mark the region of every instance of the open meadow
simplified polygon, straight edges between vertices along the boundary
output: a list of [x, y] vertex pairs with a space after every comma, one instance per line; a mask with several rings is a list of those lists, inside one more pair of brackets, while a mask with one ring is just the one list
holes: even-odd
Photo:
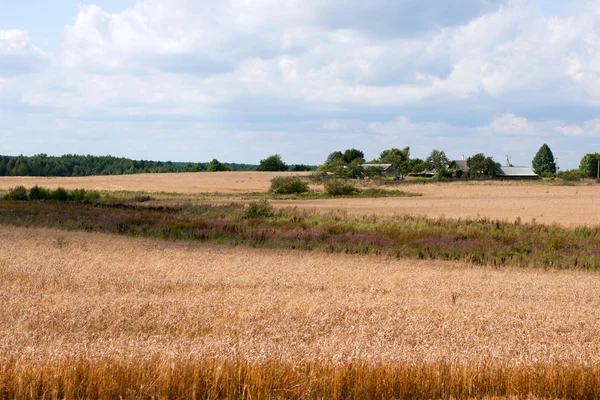
[[[600, 204], [595, 196], [598, 186], [563, 186], [551, 183], [454, 183], [405, 185], [402, 190], [423, 195], [408, 197], [269, 200], [274, 209], [247, 206], [251, 193], [266, 192], [273, 174], [247, 172], [147, 175], [81, 178], [0, 178], [0, 191], [19, 185], [135, 192], [131, 199], [115, 195], [84, 201], [0, 201], [0, 398], [485, 398], [600, 398]], [[180, 199], [159, 192], [184, 193]], [[150, 201], [138, 192], [155, 193]]]
[[[579, 185], [568, 186], [550, 182], [488, 182], [453, 182], [399, 185], [400, 190], [423, 195], [418, 197], [355, 198], [300, 200], [275, 200], [271, 203], [278, 207], [298, 207], [303, 209], [327, 212], [340, 210], [354, 215], [369, 214], [389, 215], [408, 214], [434, 217], [463, 218], [486, 217], [492, 219], [512, 221], [518, 218], [525, 222], [535, 221], [547, 224], [557, 223], [565, 226], [600, 225], [600, 185]], [[144, 174], [135, 175], [58, 178], [34, 177], [0, 177], [0, 191], [21, 185], [28, 187], [36, 185], [51, 188], [62, 187], [71, 189], [82, 188], [90, 190], [127, 191], [154, 193], [166, 192], [184, 194], [191, 198], [202, 195], [203, 202], [218, 202], [247, 201], [234, 198], [211, 198], [205, 194], [214, 194], [238, 196], [243, 194], [267, 192], [272, 178], [282, 175], [307, 175], [305, 173], [233, 172], [212, 173]]]

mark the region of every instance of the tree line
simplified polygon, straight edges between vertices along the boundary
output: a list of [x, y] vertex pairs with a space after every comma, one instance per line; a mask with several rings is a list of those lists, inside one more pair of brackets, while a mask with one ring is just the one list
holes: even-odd
[[249, 171], [256, 170], [257, 166], [252, 164], [222, 163], [215, 159], [210, 162], [202, 163], [136, 160], [111, 156], [73, 155], [69, 154], [61, 156], [49, 156], [45, 154], [39, 154], [30, 157], [24, 156], [0, 156], [0, 176], [74, 176], [113, 175], [147, 173], [218, 171], [232, 170], [237, 171]]
[[[501, 164], [482, 153], [475, 154], [465, 159], [468, 169], [467, 173], [456, 168], [451, 168], [452, 164], [443, 150], [434, 149], [425, 160], [418, 158], [411, 158], [409, 146], [402, 149], [394, 148], [382, 151], [379, 157], [370, 161], [366, 161], [363, 152], [355, 148], [330, 153], [324, 163], [319, 166], [319, 171], [332, 174], [339, 178], [376, 178], [382, 176], [382, 169], [372, 164], [390, 164], [396, 176], [402, 176], [427, 172], [441, 178], [459, 177], [470, 178], [488, 178], [496, 176]], [[556, 163], [553, 153], [547, 144], [543, 144], [532, 160], [532, 168], [535, 173], [543, 177], [575, 177], [580, 178], [600, 176], [600, 153], [588, 153], [581, 160], [579, 169], [559, 172]]]
[[[75, 155], [51, 156], [40, 154], [31, 157], [23, 156], [0, 156], [0, 176], [78, 176], [150, 173], [241, 171], [311, 171], [318, 170], [342, 178], [376, 178], [382, 176], [382, 169], [368, 164], [390, 164], [396, 176], [402, 176], [421, 173], [425, 171], [434, 172], [437, 177], [444, 178], [455, 176], [460, 177], [463, 172], [451, 168], [451, 163], [444, 151], [434, 149], [426, 159], [414, 158], [410, 156], [410, 147], [384, 149], [377, 158], [366, 162], [363, 151], [354, 148], [330, 153], [324, 163], [318, 167], [304, 164], [287, 165], [278, 153], [263, 159], [257, 164], [224, 163], [214, 159], [209, 162], [202, 163], [136, 160], [109, 156]], [[532, 168], [539, 176], [582, 177], [597, 177], [599, 171], [600, 153], [588, 153], [581, 160], [579, 169], [559, 172], [552, 152], [547, 144], [543, 144], [532, 160]], [[469, 170], [464, 177], [470, 178], [493, 177], [501, 165], [481, 152], [466, 159]]]
[[233, 171], [278, 170], [307, 171], [316, 169], [316, 166], [300, 165], [288, 165], [284, 163], [279, 155], [271, 156], [259, 164], [225, 163], [215, 159], [209, 162], [194, 163], [190, 162], [183, 162], [135, 160], [110, 156], [74, 155], [70, 154], [59, 156], [49, 156], [45, 154], [40, 154], [29, 157], [25, 156], [0, 156], [0, 176], [78, 176], [111, 175], [149, 173], [206, 172]]

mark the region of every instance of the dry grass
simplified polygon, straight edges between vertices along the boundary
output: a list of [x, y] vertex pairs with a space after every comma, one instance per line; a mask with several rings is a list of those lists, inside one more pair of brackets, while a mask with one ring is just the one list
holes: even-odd
[[325, 200], [272, 202], [279, 207], [294, 206], [306, 209], [321, 211], [341, 210], [354, 215], [369, 214], [409, 214], [433, 217], [464, 218], [486, 217], [490, 219], [514, 221], [519, 217], [525, 222], [535, 221], [546, 224], [557, 223], [564, 226], [600, 225], [600, 196], [598, 196], [598, 186], [568, 186], [546, 185], [538, 183], [509, 183], [503, 182], [467, 184], [461, 182], [437, 184], [402, 186], [402, 190], [423, 194], [423, 197], [398, 197], [367, 199], [329, 199]]
[[131, 175], [77, 177], [0, 177], [0, 190], [7, 190], [12, 187], [23, 185], [29, 188], [36, 185], [54, 189], [60, 186], [69, 189], [82, 188], [88, 190], [127, 191], [138, 191], [152, 193], [162, 192], [190, 194], [211, 193], [226, 193], [230, 194], [260, 192], [268, 192], [272, 178], [282, 175], [308, 175], [308, 172], [223, 172], [209, 173], [198, 173], [139, 174]]
[[410, 397], [518, 395], [598, 397], [600, 369], [600, 274], [592, 272], [474, 268], [461, 263], [413, 261], [371, 257], [225, 247], [46, 230], [0, 227], [0, 397], [134, 397], [192, 397], [196, 395], [220, 397], [274, 396], [287, 397], [389, 397], [400, 394]]

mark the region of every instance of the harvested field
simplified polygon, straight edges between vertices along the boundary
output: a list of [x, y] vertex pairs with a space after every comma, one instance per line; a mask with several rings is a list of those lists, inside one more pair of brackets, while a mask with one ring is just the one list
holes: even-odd
[[[318, 376], [317, 383], [346, 376], [372, 376], [374, 388], [383, 378], [393, 382], [395, 371], [412, 371], [415, 380], [426, 386], [428, 373], [437, 377], [435, 384], [462, 387], [455, 395], [517, 394], [558, 395], [574, 394], [600, 383], [594, 381], [600, 360], [600, 274], [596, 272], [481, 268], [455, 262], [395, 260], [389, 258], [228, 247], [38, 229], [0, 227], [0, 361], [0, 392], [26, 395], [44, 387], [47, 397], [68, 389], [69, 376], [87, 379], [78, 393], [114, 396], [121, 387], [109, 370], [124, 371], [119, 379], [143, 381], [182, 383], [183, 371], [173, 382], [166, 378], [183, 365], [212, 365], [213, 383], [222, 366], [230, 364], [240, 380], [241, 360], [265, 369], [260, 376], [243, 375], [264, 383], [278, 375], [287, 384], [309, 385], [315, 371], [332, 376]], [[413, 397], [446, 397], [452, 392], [428, 392], [415, 390]], [[497, 389], [478, 393], [472, 380], [476, 378]], [[104, 395], [93, 380], [108, 379]], [[293, 396], [317, 395], [305, 387]], [[440, 382], [440, 368], [447, 373], [448, 382]], [[60, 390], [56, 378], [65, 375]], [[174, 397], [175, 392], [164, 392], [162, 397]], [[357, 369], [345, 370], [350, 362]], [[344, 386], [337, 395], [344, 398]], [[284, 380], [294, 375], [298, 381]], [[263, 374], [273, 367], [268, 378]]]
[[492, 219], [514, 221], [518, 218], [525, 222], [535, 221], [540, 223], [551, 224], [555, 223], [570, 227], [586, 225], [591, 226], [600, 225], [600, 186], [559, 186], [537, 183], [511, 183], [495, 182], [484, 184], [448, 183], [402, 186], [402, 190], [409, 192], [422, 193], [423, 197], [398, 197], [363, 199], [353, 199], [349, 198], [308, 201], [292, 200], [272, 203], [280, 207], [295, 206], [307, 209], [324, 211], [339, 210], [355, 215], [366, 214], [380, 214], [384, 215], [401, 214], [421, 215], [430, 217], [467, 218], [485, 217]]
[[[127, 191], [139, 191], [151, 193], [161, 192], [191, 194], [208, 193], [221, 193], [232, 194], [241, 193], [264, 192], [269, 189], [271, 179], [284, 173], [266, 172], [218, 172], [214, 173], [186, 173], [152, 174], [76, 177], [0, 177], [0, 190], [7, 190], [12, 187], [22, 185], [29, 187], [36, 185], [54, 189], [60, 186], [69, 189], [82, 188], [88, 190]], [[307, 172], [289, 172], [285, 175], [307, 175]]]
[[[524, 222], [536, 221], [547, 224], [557, 223], [565, 226], [600, 225], [600, 198], [598, 186], [569, 186], [540, 182], [458, 182], [454, 183], [402, 185], [398, 188], [408, 192], [423, 193], [423, 197], [399, 197], [358, 199], [298, 200], [272, 201], [278, 207], [296, 206], [301, 208], [325, 211], [339, 210], [354, 214], [403, 214], [426, 215], [431, 217], [466, 218], [486, 217], [492, 219], [514, 221], [519, 217]], [[251, 172], [222, 172], [216, 173], [148, 174], [135, 175], [62, 178], [24, 177], [0, 177], [0, 190], [7, 190], [18, 185], [29, 187], [36, 185], [52, 188], [60, 186], [71, 189], [78, 188], [115, 191], [173, 192], [189, 194], [212, 193], [235, 194], [267, 191], [272, 178], [283, 173]]]

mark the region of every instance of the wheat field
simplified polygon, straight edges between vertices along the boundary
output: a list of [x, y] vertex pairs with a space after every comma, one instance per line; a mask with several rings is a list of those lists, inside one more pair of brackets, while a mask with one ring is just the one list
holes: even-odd
[[165, 241], [43, 229], [0, 227], [0, 397], [46, 398], [99, 397], [165, 398], [282, 397], [391, 397], [464, 397], [485, 395], [559, 397], [600, 395], [600, 341], [600, 274], [596, 272], [494, 269], [453, 262], [399, 260], [376, 257], [258, 249]]

